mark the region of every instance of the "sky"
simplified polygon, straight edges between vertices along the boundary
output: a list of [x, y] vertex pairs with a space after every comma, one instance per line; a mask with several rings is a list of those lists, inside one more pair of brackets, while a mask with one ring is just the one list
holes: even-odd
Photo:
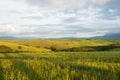
[[4, 36], [23, 37], [42, 38], [53, 38], [70, 37], [87, 38], [87, 37], [102, 36], [107, 34], [116, 33], [120, 33], [120, 0], [0, 0], [0, 36]]

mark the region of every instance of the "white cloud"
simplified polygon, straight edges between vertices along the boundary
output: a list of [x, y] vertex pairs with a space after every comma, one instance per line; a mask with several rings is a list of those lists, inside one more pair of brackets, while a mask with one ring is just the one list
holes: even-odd
[[84, 0], [33, 0], [35, 1], [31, 0], [26, 0], [27, 2], [35, 6], [39, 6], [39, 7], [52, 9], [57, 10], [63, 10], [67, 9], [76, 8], [76, 7], [78, 8], [82, 8], [86, 5], [84, 5], [87, 0], [82, 1]]
[[97, 36], [103, 36], [108, 32], [106, 31], [96, 31], [94, 32], [80, 32], [76, 33], [74, 37], [78, 37], [79, 39], [79, 37], [84, 38], [94, 37]]
[[[0, 33], [2, 34], [14, 36], [18, 36], [45, 37], [87, 37], [98, 36], [106, 34], [112, 32], [120, 32], [119, 30], [120, 28], [120, 22], [119, 24], [120, 18], [120, 10], [119, 12], [120, 7], [118, 3], [120, 3], [120, 0], [0, 0], [0, 24]], [[2, 25], [4, 23], [9, 23], [11, 24], [6, 24]]]
[[3, 35], [10, 35], [15, 34], [19, 32], [20, 31], [16, 28], [15, 27], [14, 25], [10, 24], [6, 23], [8, 24], [4, 24], [0, 25], [0, 34]]

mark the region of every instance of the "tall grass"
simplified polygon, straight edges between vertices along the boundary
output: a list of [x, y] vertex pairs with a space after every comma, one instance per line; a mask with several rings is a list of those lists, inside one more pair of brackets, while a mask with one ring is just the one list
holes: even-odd
[[93, 52], [75, 53], [65, 53], [61, 52], [63, 53], [37, 53], [31, 54], [33, 53], [27, 54], [29, 53], [9, 54], [0, 54], [0, 80], [120, 80], [120, 52]]

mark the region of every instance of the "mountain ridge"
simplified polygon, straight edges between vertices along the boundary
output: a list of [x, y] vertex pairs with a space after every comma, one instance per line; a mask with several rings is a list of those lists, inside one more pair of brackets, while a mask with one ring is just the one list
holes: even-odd
[[92, 37], [91, 39], [105, 39], [116, 40], [120, 40], [120, 33], [110, 33], [112, 34], [107, 34], [103, 36]]

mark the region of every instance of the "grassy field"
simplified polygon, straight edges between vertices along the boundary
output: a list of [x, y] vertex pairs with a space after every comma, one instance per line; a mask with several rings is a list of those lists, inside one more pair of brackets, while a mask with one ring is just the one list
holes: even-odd
[[[100, 40], [0, 40], [0, 80], [120, 80], [120, 41]], [[93, 50], [94, 51], [89, 51], [89, 50]]]
[[8, 53], [0, 54], [0, 80], [120, 80], [120, 52], [80, 52], [76, 53], [72, 52], [61, 52], [57, 53], [18, 53]]
[[[43, 48], [39, 48], [39, 49], [33, 46], [27, 46], [15, 43], [3, 41], [0, 41], [0, 45], [2, 45], [3, 47], [3, 45], [8, 47], [12, 49], [12, 52], [26, 52], [30, 53], [39, 52], [50, 52], [51, 50]], [[1, 50], [1, 46], [0, 48]], [[20, 48], [19, 49], [19, 47], [20, 47]]]
[[93, 46], [103, 46], [113, 44], [119, 43], [120, 45], [120, 41], [116, 41], [104, 40], [3, 40], [4, 42], [13, 43], [20, 44], [18, 45], [30, 46], [38, 48], [46, 48], [47, 49], [54, 48], [58, 51], [66, 49], [69, 49], [73, 47], [78, 47]]
[[5, 42], [15, 43], [28, 46], [32, 46], [37, 47], [38, 46], [44, 48], [44, 47], [48, 47], [52, 46], [56, 47], [60, 49], [61, 48], [73, 47], [84, 46], [95, 46], [106, 45], [114, 43], [114, 42], [107, 40], [2, 40]]

